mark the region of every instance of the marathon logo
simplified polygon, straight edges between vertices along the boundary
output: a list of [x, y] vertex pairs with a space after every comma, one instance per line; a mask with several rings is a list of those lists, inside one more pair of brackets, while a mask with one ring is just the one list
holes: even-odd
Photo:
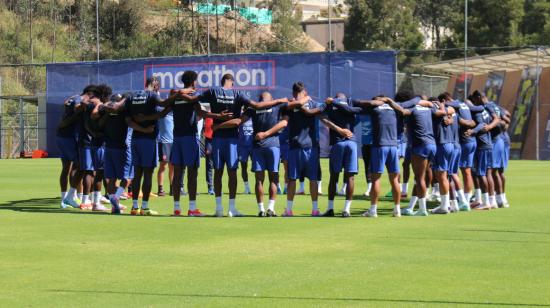
[[238, 61], [193, 63], [171, 64], [150, 64], [144, 65], [144, 79], [151, 76], [157, 77], [160, 82], [160, 92], [167, 92], [171, 89], [180, 89], [185, 87], [180, 77], [189, 69], [198, 73], [198, 88], [201, 90], [214, 86], [219, 86], [221, 79], [224, 74], [232, 74], [235, 80], [234, 84], [234, 88], [242, 90], [263, 90], [275, 88], [275, 61], [271, 60], [256, 60], [254, 61]]

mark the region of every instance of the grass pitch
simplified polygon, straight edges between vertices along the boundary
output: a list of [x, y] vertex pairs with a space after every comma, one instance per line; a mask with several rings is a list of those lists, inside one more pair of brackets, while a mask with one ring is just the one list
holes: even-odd
[[[295, 213], [304, 216], [291, 218], [169, 218], [172, 206], [170, 197], [152, 198], [149, 206], [167, 216], [151, 217], [114, 216], [59, 209], [58, 172], [61, 164], [55, 159], [37, 160], [0, 160], [0, 307], [23, 306], [196, 306], [313, 306], [318, 307], [347, 306], [493, 306], [550, 306], [550, 206], [547, 193], [550, 186], [550, 162], [513, 161], [507, 176], [510, 208], [484, 212], [461, 213], [443, 216], [391, 218], [390, 202], [381, 202], [379, 219], [356, 217], [370, 204], [362, 198], [355, 200], [352, 206], [354, 218], [308, 218], [310, 207], [309, 196], [297, 196]], [[214, 213], [214, 198], [206, 194], [204, 170], [200, 170], [198, 206], [204, 213]], [[256, 215], [257, 208], [254, 196], [238, 194], [237, 201], [238, 208], [247, 215]], [[364, 174], [360, 174], [356, 181], [356, 195], [365, 192]], [[278, 198], [277, 209], [280, 214], [285, 204], [283, 195]], [[328, 161], [323, 160], [324, 176], [328, 179]], [[320, 198], [321, 210], [326, 209], [326, 195]], [[335, 207], [339, 212], [344, 204], [340, 196]], [[383, 191], [389, 187], [384, 177]], [[227, 208], [227, 194], [223, 202]], [[187, 198], [182, 203], [186, 210]]]

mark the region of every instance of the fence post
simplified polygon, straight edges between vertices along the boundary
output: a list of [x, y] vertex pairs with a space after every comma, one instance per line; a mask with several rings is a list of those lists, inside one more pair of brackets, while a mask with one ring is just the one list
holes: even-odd
[[25, 149], [24, 122], [23, 105], [23, 101], [22, 97], [19, 97], [19, 118], [20, 142], [20, 154], [24, 153]]
[[[1, 160], [3, 157], [2, 153], [3, 147], [3, 106], [3, 101], [0, 97], [0, 158]], [[0, 96], [2, 95], [2, 76], [0, 76]]]

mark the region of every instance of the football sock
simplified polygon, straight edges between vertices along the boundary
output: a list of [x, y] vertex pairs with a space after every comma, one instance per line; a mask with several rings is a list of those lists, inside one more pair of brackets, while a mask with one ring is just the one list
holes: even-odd
[[236, 211], [235, 203], [235, 199], [229, 199], [229, 210], [233, 212], [234, 211]]
[[61, 195], [61, 201], [62, 201], [66, 198], [67, 194], [67, 192], [63, 192], [62, 190]]
[[488, 193], [483, 193], [482, 195], [483, 205], [489, 206], [491, 205], [489, 195]]
[[125, 191], [125, 189], [124, 188], [119, 186], [119, 188], [118, 186], [115, 194], [118, 197], [116, 198], [120, 198]]
[[424, 197], [418, 199], [419, 203], [419, 210], [422, 211], [426, 211], [426, 198]]
[[189, 210], [194, 211], [196, 210], [196, 200], [189, 200]]
[[402, 183], [401, 186], [401, 190], [402, 194], [407, 194], [408, 192], [408, 183]]
[[287, 205], [286, 209], [289, 211], [292, 211], [293, 205], [293, 201], [291, 200], [287, 200]]
[[475, 189], [475, 200], [481, 203], [482, 203], [482, 193], [481, 189]]
[[330, 210], [334, 208], [334, 200], [328, 200], [328, 208], [326, 209]]
[[223, 211], [222, 201], [222, 197], [221, 196], [219, 197], [215, 197], [216, 207], [216, 211]]
[[133, 209], [137, 209], [139, 208], [138, 204], [138, 200], [137, 199], [133, 199], [132, 202], [132, 207]]
[[449, 204], [449, 194], [444, 194], [446, 195], [441, 195], [441, 199], [440, 208], [446, 210], [448, 210]]
[[318, 207], [318, 201], [312, 201], [312, 209], [313, 211], [318, 210], [319, 210]]
[[271, 200], [270, 198], [268, 205], [268, 209], [274, 212], [275, 210], [275, 200]]
[[372, 187], [372, 183], [370, 182], [369, 182], [367, 184], [367, 194], [371, 194], [370, 193]]
[[180, 201], [174, 201], [174, 210], [181, 210], [180, 203]]
[[376, 213], [377, 211], [377, 204], [371, 204], [369, 211], [372, 213]]
[[146, 201], [142, 200], [141, 207], [142, 210], [147, 210], [148, 208], [148, 201]]
[[84, 204], [88, 203], [89, 199], [89, 195], [83, 195], [82, 199], [82, 203]]
[[352, 200], [345, 200], [344, 211], [345, 212], [349, 213], [350, 211]]
[[412, 211], [413, 210], [414, 210], [416, 204], [419, 199], [417, 196], [412, 196], [409, 202], [408, 209]]
[[263, 202], [259, 202], [261, 203], [258, 203], [258, 210], [261, 212], [265, 212], [265, 210]]

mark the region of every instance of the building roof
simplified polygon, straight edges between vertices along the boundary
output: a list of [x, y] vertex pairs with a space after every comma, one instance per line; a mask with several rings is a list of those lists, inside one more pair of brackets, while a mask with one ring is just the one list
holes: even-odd
[[[467, 72], [474, 75], [485, 74], [492, 71], [515, 71], [520, 70], [528, 66], [537, 66], [537, 48], [532, 49], [524, 49], [511, 52], [497, 53], [467, 58]], [[423, 69], [430, 72], [454, 75], [464, 73], [464, 58], [419, 65]], [[538, 64], [543, 67], [550, 67], [550, 48], [540, 48], [538, 54]]]

